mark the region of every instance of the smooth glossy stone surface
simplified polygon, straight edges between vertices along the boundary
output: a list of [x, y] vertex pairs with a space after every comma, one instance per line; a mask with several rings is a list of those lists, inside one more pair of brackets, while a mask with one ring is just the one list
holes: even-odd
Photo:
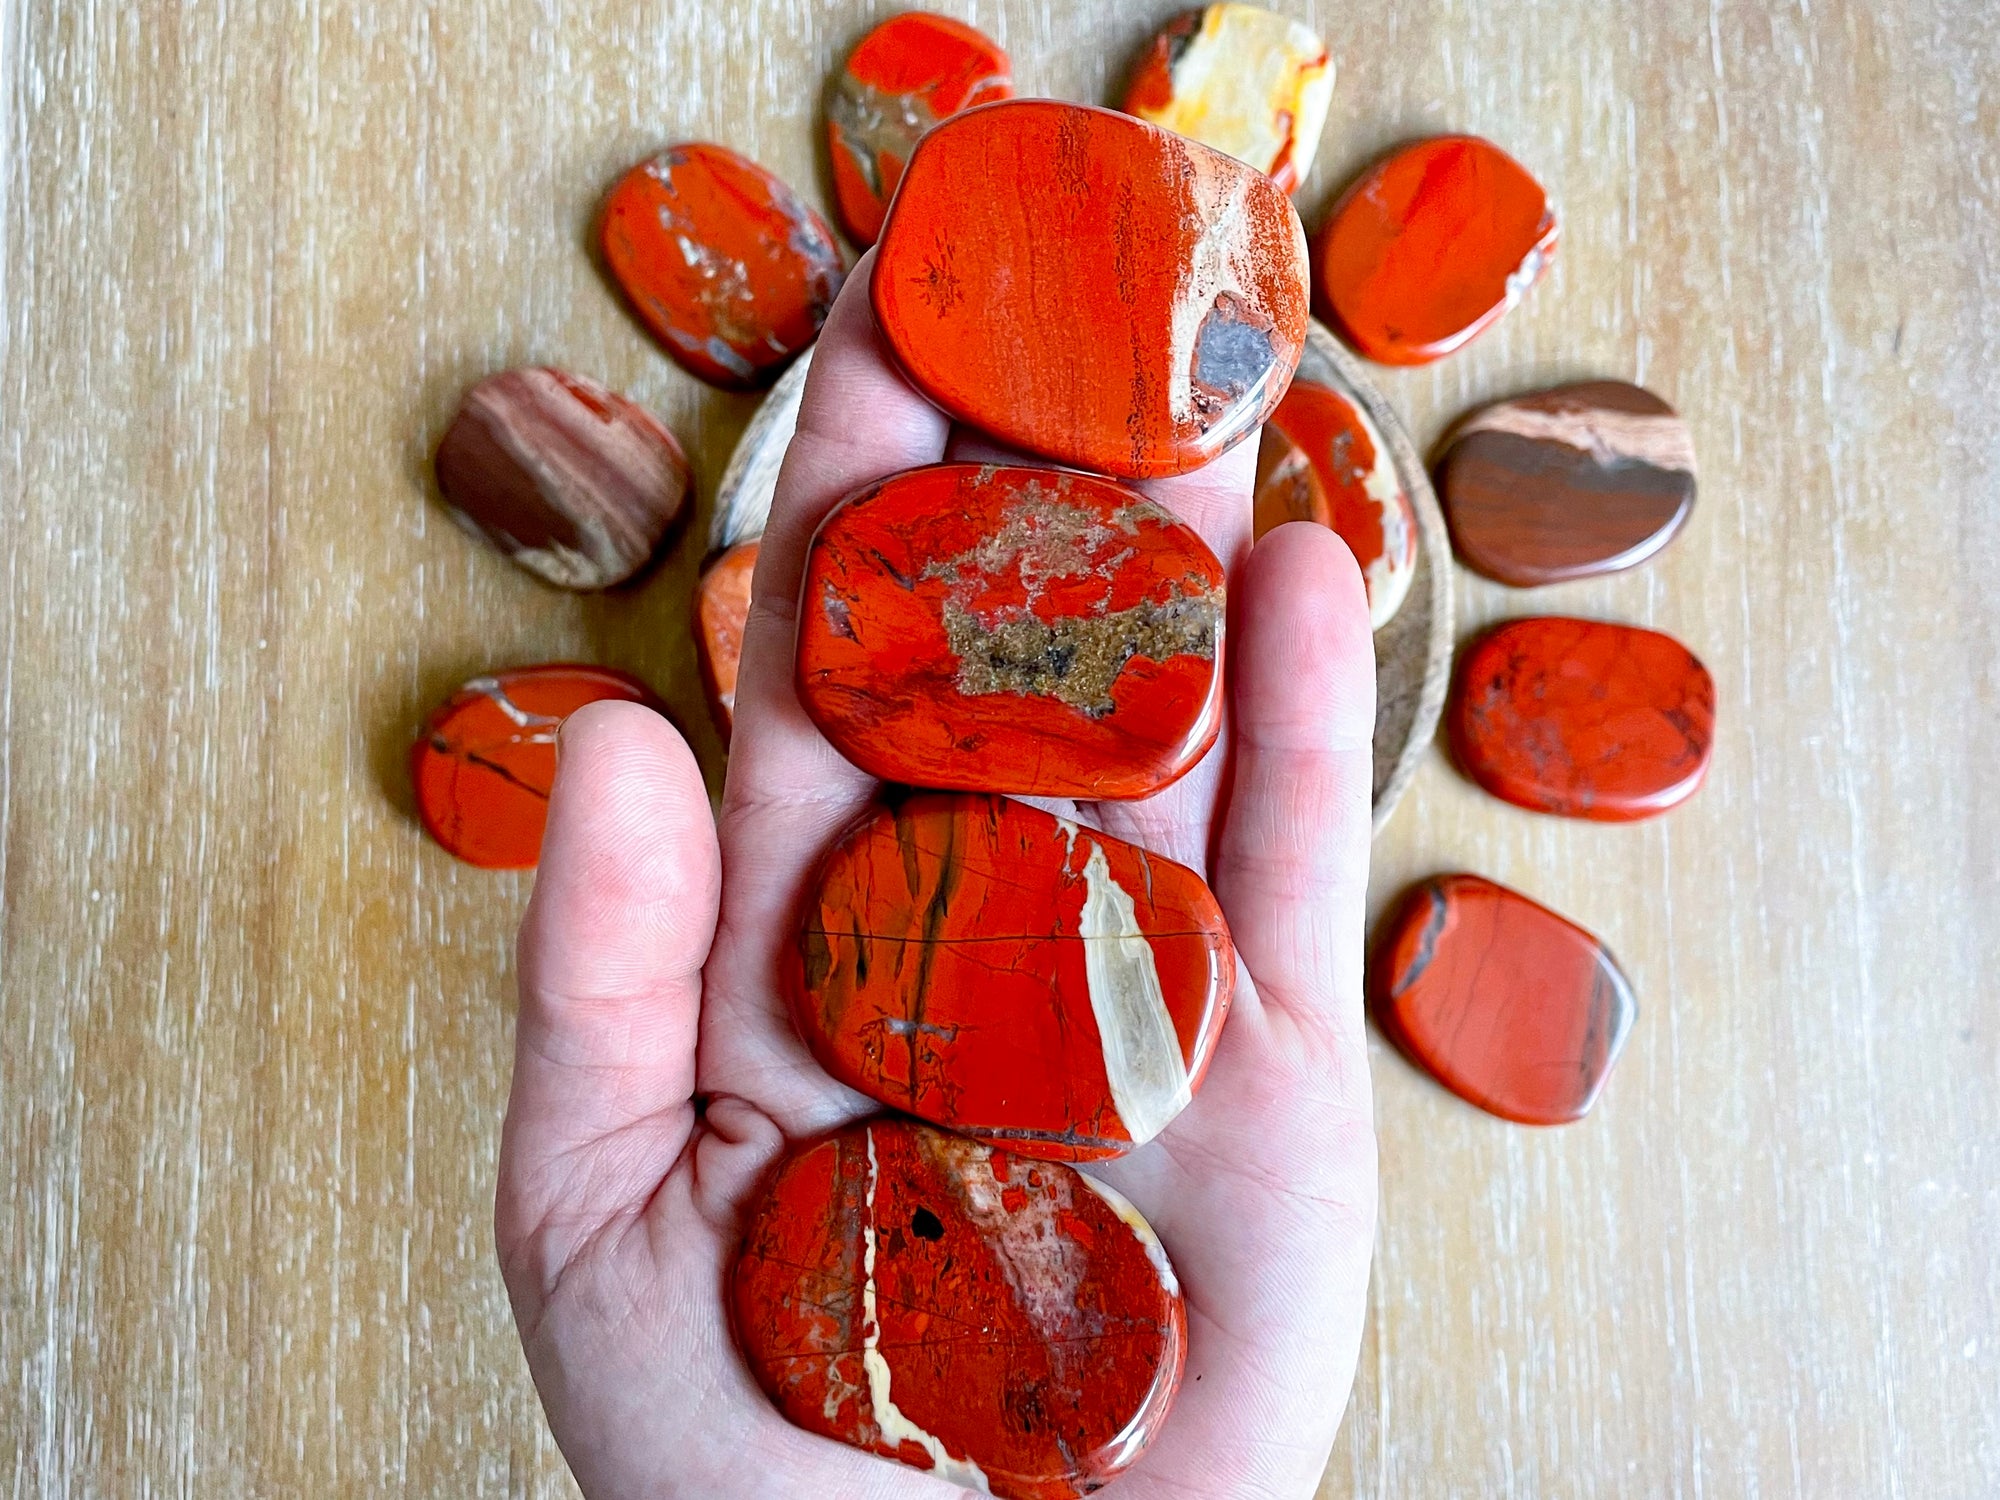
[[1089, 1159], [1120, 1154], [1156, 1136], [1192, 1099], [1228, 1012], [1235, 979], [1234, 948], [1216, 900], [1194, 870], [1014, 800], [968, 794], [922, 793], [872, 812], [835, 843], [820, 868], [787, 973], [795, 1022], [821, 1064], [835, 1078], [894, 1108], [1038, 1157]]
[[1463, 1098], [1493, 1114], [1525, 1124], [1552, 1125], [1578, 1120], [1592, 1107], [1622, 1049], [1637, 1013], [1633, 991], [1608, 950], [1592, 935], [1522, 895], [1478, 876], [1449, 874], [1412, 890], [1386, 926], [1370, 967], [1371, 1002], [1382, 1029], [1410, 1058]]
[[[1391, 451], [1379, 430], [1360, 407], [1334, 388], [1296, 380], [1265, 427], [1254, 515], [1256, 535], [1291, 520], [1312, 520], [1331, 527], [1346, 541], [1364, 575], [1372, 627], [1379, 630], [1392, 619], [1406, 598], [1416, 571], [1419, 541], [1415, 510], [1397, 472]], [[1310, 476], [1299, 473], [1302, 461]]]
[[1174, 1271], [1150, 1226], [1126, 1200], [1069, 1166], [1031, 1160], [903, 1120], [885, 1119], [849, 1126], [787, 1158], [752, 1211], [729, 1287], [736, 1337], [754, 1376], [782, 1413], [799, 1427], [899, 1461], [971, 1490], [1019, 1500], [1063, 1500], [1092, 1492], [1135, 1462], [1157, 1433], [1179, 1384], [1185, 1356], [1185, 1311]]
[[817, 336], [843, 279], [843, 260], [830, 228], [798, 195], [768, 171], [731, 150], [710, 144], [676, 145], [628, 172], [611, 191], [603, 212], [599, 234], [606, 265], [641, 319], [679, 363], [699, 377], [726, 388], [746, 388], [765, 383]]
[[1004, 50], [975, 28], [947, 17], [907, 11], [877, 26], [858, 44], [830, 87], [827, 108], [830, 154], [838, 213], [850, 236], [865, 247], [877, 241], [886, 210], [917, 141], [935, 122], [959, 110], [1012, 97], [1011, 64]]
[[1715, 700], [1713, 680], [1701, 662], [1671, 636], [1631, 626], [1558, 617], [1509, 621], [1465, 651], [1447, 716], [1454, 753], [1465, 772], [1495, 796], [1533, 810], [1605, 822], [1632, 821], [1666, 812], [1694, 795], [1705, 775], [1713, 746]]
[[563, 718], [588, 703], [608, 699], [642, 703], [657, 710], [661, 706], [642, 682], [619, 671], [581, 664], [546, 664], [507, 670], [470, 680], [432, 713], [412, 750], [411, 769], [419, 817], [428, 833], [449, 852], [473, 865], [498, 869], [531, 868], [537, 863], [556, 766], [555, 736]]
[[1692, 509], [1696, 492], [1695, 457], [1690, 429], [1669, 404], [1639, 386], [1596, 380], [1499, 402], [1459, 424], [1439, 468], [1440, 489], [1457, 554], [1468, 567], [1506, 584], [1527, 587], [1618, 571], [1648, 560], [1675, 536]]
[[726, 743], [733, 729], [733, 711], [743, 635], [751, 599], [751, 586], [760, 543], [751, 540], [731, 548], [712, 562], [702, 575], [696, 590], [696, 639], [705, 691], [715, 721]]
[[947, 412], [1014, 446], [1083, 468], [1123, 477], [1154, 477], [1196, 469], [1254, 431], [1281, 395], [1301, 354], [1309, 317], [1303, 233], [1289, 201], [1269, 178], [1218, 152], [1116, 112], [1043, 100], [1018, 100], [953, 115], [924, 136], [912, 157], [879, 244], [871, 291], [881, 333], [913, 384]]
[[1357, 350], [1382, 364], [1428, 364], [1463, 346], [1521, 299], [1547, 269], [1558, 244], [1558, 226], [1543, 189], [1521, 165], [1488, 141], [1462, 136], [1431, 139], [1403, 148], [1372, 167], [1342, 196], [1315, 247], [1316, 292], [1322, 313]]
[[1054, 470], [956, 464], [908, 471], [863, 490], [828, 515], [811, 545], [799, 607], [797, 684], [802, 704], [831, 742], [856, 765], [884, 779], [926, 786], [1094, 799], [1148, 796], [1189, 770], [1213, 743], [1220, 719], [1224, 584], [1221, 566], [1196, 534], [1160, 506], [1112, 480]]
[[1302, 23], [1253, 5], [1215, 4], [1177, 16], [1159, 33], [1136, 69], [1122, 106], [1126, 112], [1224, 152], [1272, 176], [1282, 190], [1292, 193], [1309, 172], [1324, 126], [1334, 84], [1334, 67], [1324, 42]]
[[686, 507], [690, 467], [676, 439], [649, 411], [585, 378], [551, 368], [523, 368], [488, 377], [470, 390], [436, 450], [435, 470], [441, 493], [458, 521], [549, 584], [576, 590], [602, 589], [625, 581], [646, 565]]

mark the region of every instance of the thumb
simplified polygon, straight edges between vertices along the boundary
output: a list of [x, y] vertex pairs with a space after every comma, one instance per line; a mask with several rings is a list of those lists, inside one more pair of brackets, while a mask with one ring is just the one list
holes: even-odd
[[692, 1128], [695, 1052], [703, 967], [716, 922], [721, 866], [710, 807], [696, 760], [671, 723], [642, 706], [609, 702], [587, 705], [565, 720], [537, 881], [517, 942], [520, 995], [515, 1069], [502, 1142], [495, 1228], [510, 1286], [533, 1262], [559, 1269], [575, 1242], [644, 1204], [678, 1157]]

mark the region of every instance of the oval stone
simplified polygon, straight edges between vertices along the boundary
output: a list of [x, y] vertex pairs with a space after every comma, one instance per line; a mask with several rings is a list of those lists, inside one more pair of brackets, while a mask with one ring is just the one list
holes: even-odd
[[1715, 708], [1714, 683], [1703, 664], [1673, 637], [1639, 627], [1558, 617], [1513, 620], [1486, 635], [1464, 653], [1448, 718], [1455, 757], [1468, 775], [1496, 797], [1533, 810], [1604, 822], [1633, 821], [1666, 812], [1694, 795], [1705, 775], [1713, 747]]
[[1521, 299], [1548, 268], [1560, 236], [1544, 190], [1524, 168], [1496, 146], [1475, 137], [1454, 136], [1427, 140], [1398, 150], [1367, 171], [1338, 202], [1316, 244], [1317, 296], [1322, 313], [1358, 351], [1379, 362], [1394, 365], [1428, 364], [1463, 346]]
[[1627, 1039], [1637, 1013], [1633, 990], [1611, 955], [1594, 936], [1524, 896], [1478, 876], [1460, 874], [1432, 879], [1412, 891], [1389, 921], [1370, 968], [1371, 1002], [1380, 1025], [1402, 1051], [1452, 1091], [1490, 1113], [1524, 1124], [1553, 1125], [1578, 1120], [1591, 1109]]
[[945, 16], [907, 11], [884, 22], [863, 37], [830, 87], [827, 106], [829, 145], [837, 208], [844, 227], [857, 243], [870, 246], [878, 238], [886, 211], [917, 140], [939, 120], [962, 109], [1012, 97], [1011, 61], [999, 46], [975, 28]]
[[646, 565], [686, 508], [690, 467], [676, 439], [649, 411], [584, 377], [549, 368], [509, 370], [481, 381], [470, 390], [436, 450], [435, 470], [441, 494], [459, 522], [549, 584], [575, 590], [603, 589], [626, 581]]
[[712, 562], [702, 575], [696, 591], [696, 639], [705, 691], [715, 723], [727, 743], [732, 731], [737, 678], [759, 544], [755, 539], [732, 547]]
[[1440, 490], [1457, 555], [1467, 566], [1504, 584], [1529, 587], [1618, 571], [1647, 561], [1673, 538], [1690, 514], [1696, 494], [1695, 457], [1690, 429], [1669, 404], [1640, 387], [1617, 381], [1592, 381], [1523, 396], [1487, 407], [1458, 425], [1439, 468]]
[[727, 388], [750, 388], [767, 382], [818, 335], [844, 276], [842, 256], [829, 227], [797, 194], [764, 168], [721, 145], [678, 144], [630, 170], [610, 192], [603, 211], [599, 236], [605, 263], [640, 318], [681, 365], [705, 381]]
[[1183, 13], [1161, 29], [1135, 71], [1122, 106], [1126, 112], [1220, 150], [1270, 175], [1284, 192], [1294, 192], [1309, 172], [1324, 126], [1334, 86], [1334, 66], [1324, 42], [1302, 23], [1257, 6], [1226, 2]]
[[587, 703], [608, 699], [636, 702], [663, 712], [662, 706], [643, 682], [622, 672], [595, 666], [557, 663], [509, 669], [470, 680], [432, 713], [412, 750], [411, 771], [419, 817], [427, 832], [447, 851], [471, 864], [494, 869], [530, 868], [537, 864], [556, 767], [556, 734], [564, 718]]
[[870, 813], [836, 842], [819, 869], [787, 974], [795, 1023], [825, 1070], [847, 1085], [909, 1114], [1039, 1157], [1076, 1160], [1116, 1156], [1152, 1139], [1187, 1105], [1201, 1080], [1234, 996], [1235, 956], [1227, 925], [1203, 878], [1184, 866], [1021, 802], [971, 794], [922, 793]]
[[787, 1419], [802, 1428], [909, 1465], [967, 1489], [1017, 1500], [1060, 1500], [1092, 1493], [1136, 1461], [1155, 1437], [1179, 1386], [1185, 1355], [1185, 1310], [1173, 1268], [1147, 1221], [1118, 1193], [1068, 1166], [1031, 1160], [903, 1120], [881, 1119], [846, 1127], [786, 1158], [747, 1218], [744, 1241], [730, 1278], [730, 1303], [736, 1338], [757, 1381]]
[[915, 386], [947, 412], [1007, 443], [1072, 465], [1122, 477], [1155, 477], [1194, 470], [1254, 431], [1282, 395], [1302, 351], [1309, 316], [1303, 234], [1289, 200], [1271, 179], [1226, 155], [1123, 114], [1047, 100], [1018, 100], [953, 115], [926, 134], [913, 155], [882, 234], [871, 285], [876, 318], [886, 342]]
[[[1253, 521], [1257, 536], [1286, 521], [1311, 520], [1333, 528], [1348, 545], [1363, 573], [1373, 629], [1381, 630], [1398, 612], [1414, 579], [1418, 555], [1418, 532], [1415, 512], [1384, 436], [1360, 406], [1335, 389], [1311, 382], [1295, 381], [1265, 427]], [[1298, 468], [1302, 459], [1311, 479], [1302, 483]]]
[[1160, 505], [1111, 480], [1053, 469], [945, 463], [899, 474], [856, 493], [826, 517], [811, 545], [798, 612], [797, 688], [806, 711], [834, 745], [856, 765], [883, 779], [933, 787], [1098, 799], [1148, 796], [1187, 772], [1211, 746], [1220, 723], [1225, 595], [1222, 567], [1198, 536]]

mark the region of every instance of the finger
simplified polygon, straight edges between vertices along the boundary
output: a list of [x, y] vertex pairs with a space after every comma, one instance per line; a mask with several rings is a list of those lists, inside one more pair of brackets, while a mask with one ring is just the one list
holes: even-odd
[[817, 1073], [783, 1015], [775, 935], [790, 929], [808, 870], [876, 786], [829, 745], [798, 704], [793, 675], [797, 597], [811, 536], [827, 512], [853, 491], [880, 478], [942, 458], [949, 424], [896, 370], [877, 333], [866, 289], [873, 258], [867, 255], [847, 281], [815, 348], [794, 437], [779, 477], [758, 561], [739, 674], [735, 731], [720, 828], [728, 862], [702, 1062], [704, 1090], [755, 1093], [790, 1131], [824, 1123], [817, 1111], [837, 1107], [844, 1094]]
[[496, 1228], [503, 1248], [542, 1232], [582, 1232], [643, 1204], [680, 1152], [690, 1131], [701, 970], [714, 933], [720, 874], [715, 834], [700, 769], [681, 736], [663, 717], [635, 704], [603, 703], [583, 707], [565, 721], [538, 876], [517, 944], [520, 996], [515, 1069], [502, 1142]]
[[1374, 676], [1372, 637], [1361, 579], [1351, 553], [1334, 532], [1308, 522], [1277, 527], [1257, 544], [1242, 571], [1231, 607], [1235, 750], [1225, 818], [1218, 842], [1213, 883], [1261, 1001], [1344, 1060], [1363, 1056], [1361, 976], [1370, 829]]

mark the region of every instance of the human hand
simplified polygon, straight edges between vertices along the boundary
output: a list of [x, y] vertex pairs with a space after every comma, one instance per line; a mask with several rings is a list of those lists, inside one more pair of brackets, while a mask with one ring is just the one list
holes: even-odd
[[[722, 815], [715, 825], [693, 755], [666, 720], [631, 704], [592, 704], [566, 721], [537, 885], [520, 934], [517, 1060], [501, 1151], [495, 1239], [524, 1346], [553, 1430], [584, 1492], [595, 1500], [661, 1496], [949, 1500], [953, 1486], [790, 1426], [764, 1396], [733, 1344], [723, 1298], [744, 1212], [785, 1150], [880, 1107], [826, 1077], [794, 1031], [779, 983], [780, 961], [818, 859], [879, 788], [832, 749], [804, 713], [792, 688], [795, 603], [811, 532], [840, 498], [879, 477], [944, 458], [1021, 461], [953, 428], [898, 375], [877, 340], [863, 259], [823, 330], [758, 561]], [[1308, 1496], [1318, 1483], [1344, 1406], [1359, 1346], [1376, 1205], [1376, 1165], [1361, 994], [1374, 683], [1371, 639], [1359, 570], [1332, 531], [1293, 523], [1250, 545], [1253, 441], [1197, 473], [1140, 487], [1200, 531], [1230, 573], [1230, 710], [1214, 751], [1180, 782], [1145, 802], [1046, 806], [1206, 872], [1228, 919], [1244, 972], [1201, 1093], [1156, 1140], [1123, 1159], [1087, 1167], [1138, 1205], [1166, 1244], [1187, 1300], [1188, 1354], [1184, 1385], [1156, 1443], [1111, 1489], [1122, 1500]]]

